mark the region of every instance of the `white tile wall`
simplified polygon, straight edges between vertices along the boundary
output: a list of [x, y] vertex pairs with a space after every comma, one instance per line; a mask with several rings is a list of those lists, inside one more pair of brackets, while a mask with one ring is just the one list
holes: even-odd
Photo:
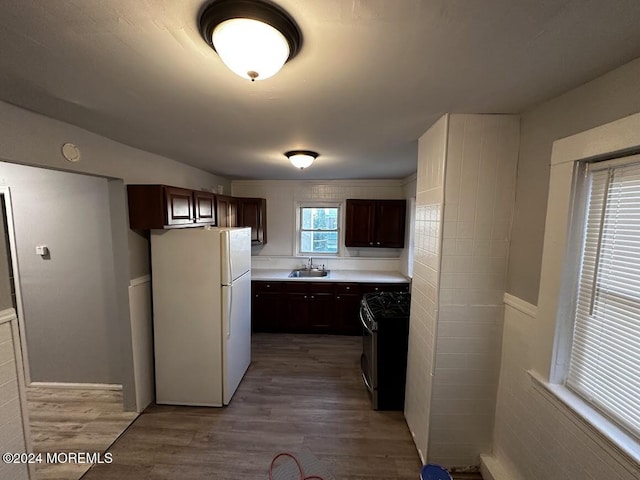
[[519, 136], [519, 117], [507, 115], [447, 115], [422, 136], [419, 143], [414, 271], [405, 414], [422, 459], [454, 467], [478, 465], [480, 452], [491, 451], [495, 400], [498, 380], [503, 314], [503, 304], [511, 218], [513, 209]]
[[[318, 263], [325, 266], [327, 270], [369, 270], [395, 272], [401, 271], [400, 258], [383, 258], [351, 257], [335, 258], [318, 257], [313, 257], [314, 264]], [[309, 257], [283, 256], [271, 256], [257, 255], [252, 257], [252, 269], [294, 269], [305, 265]]]
[[535, 335], [538, 324], [535, 317], [535, 307], [531, 306], [525, 310], [532, 310], [534, 315], [506, 304], [505, 311], [500, 380], [495, 417], [494, 451], [491, 462], [485, 462], [501, 474], [492, 473], [496, 480], [631, 480], [640, 478], [640, 466], [625, 457], [582, 422], [577, 416], [559, 401], [543, 393], [531, 380], [527, 372], [532, 366], [533, 353], [530, 339]]
[[446, 162], [442, 259], [436, 353], [428, 460], [452, 467], [479, 465], [479, 454], [491, 450], [495, 400], [498, 379], [503, 316], [503, 297], [505, 286], [511, 216], [515, 199], [514, 193], [518, 153], [519, 117], [507, 115], [451, 115], [449, 123], [448, 152]]
[[440, 263], [442, 220], [442, 206], [444, 198], [443, 180], [446, 145], [448, 116], [444, 116], [419, 139], [419, 148], [418, 171], [416, 183], [416, 210], [414, 244], [414, 261], [407, 373], [407, 382], [405, 404], [405, 416], [420, 455], [423, 461], [427, 458], [433, 359], [435, 350], [435, 343]]

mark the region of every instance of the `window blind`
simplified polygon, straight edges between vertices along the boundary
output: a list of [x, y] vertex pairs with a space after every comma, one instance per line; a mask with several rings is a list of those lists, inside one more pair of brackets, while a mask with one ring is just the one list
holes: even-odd
[[582, 257], [578, 288], [572, 346], [566, 385], [640, 439], [640, 163], [609, 167], [590, 166], [588, 176], [590, 187]]

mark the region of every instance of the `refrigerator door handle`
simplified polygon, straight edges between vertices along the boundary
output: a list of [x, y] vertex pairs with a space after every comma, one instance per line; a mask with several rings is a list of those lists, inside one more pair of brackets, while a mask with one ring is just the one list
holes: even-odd
[[222, 288], [223, 294], [222, 308], [223, 324], [225, 327], [226, 332], [226, 336], [228, 339], [231, 335], [231, 328], [232, 308], [233, 286], [225, 286]]
[[230, 248], [227, 249], [228, 269], [228, 273], [227, 280], [230, 285], [234, 280], [233, 275], [234, 271], [233, 268], [231, 250]]
[[233, 302], [233, 289], [231, 286], [229, 289], [228, 287], [229, 293], [228, 315], [227, 318], [227, 337], [228, 339], [231, 335], [231, 325]]
[[229, 285], [232, 280], [232, 276], [231, 253], [230, 244], [229, 231], [224, 230], [220, 233], [221, 237], [221, 256], [222, 260], [221, 271], [221, 279], [222, 285]]

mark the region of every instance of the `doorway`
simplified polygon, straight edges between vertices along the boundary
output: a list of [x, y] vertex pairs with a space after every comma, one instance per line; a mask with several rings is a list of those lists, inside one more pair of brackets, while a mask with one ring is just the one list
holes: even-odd
[[[116, 258], [116, 243], [126, 252], [126, 232], [124, 242], [115, 238], [113, 222], [113, 182], [105, 178], [57, 171], [0, 162], [2, 185], [0, 189], [4, 237], [1, 242], [6, 249], [8, 265], [0, 274], [0, 302], [7, 308], [15, 308], [24, 365], [25, 391], [20, 394], [26, 398], [33, 452], [103, 452], [138, 415], [134, 412], [124, 412], [123, 384], [127, 382], [125, 361], [128, 337], [122, 335], [124, 316], [128, 317], [127, 286], [121, 283], [128, 274], [121, 258]], [[38, 465], [32, 478], [79, 478], [91, 465], [43, 465]]]

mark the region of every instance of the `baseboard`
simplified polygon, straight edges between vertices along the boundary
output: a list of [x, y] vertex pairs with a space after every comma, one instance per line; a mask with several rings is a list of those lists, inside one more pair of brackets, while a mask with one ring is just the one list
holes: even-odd
[[85, 383], [76, 383], [54, 382], [31, 382], [28, 387], [45, 388], [74, 389], [101, 390], [118, 391], [122, 391], [122, 385], [114, 384]]

